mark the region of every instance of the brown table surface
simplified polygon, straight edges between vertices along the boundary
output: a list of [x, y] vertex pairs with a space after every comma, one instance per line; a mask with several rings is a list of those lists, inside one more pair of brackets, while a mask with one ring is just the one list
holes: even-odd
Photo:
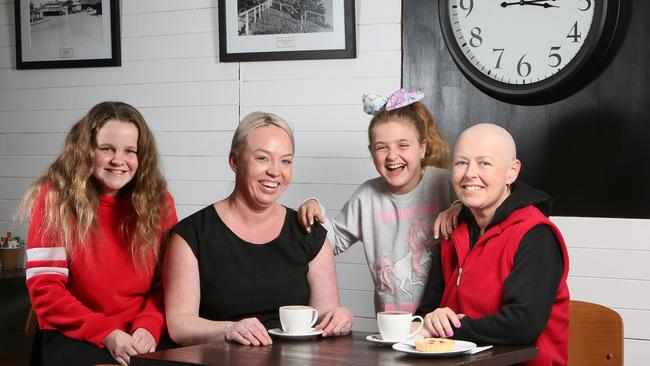
[[477, 354], [451, 358], [414, 357], [394, 350], [390, 347], [382, 346], [369, 342], [364, 338], [371, 333], [355, 332], [347, 336], [298, 341], [274, 338], [272, 345], [263, 347], [245, 346], [229, 342], [190, 346], [131, 357], [131, 366], [158, 365], [207, 365], [212, 366], [235, 365], [305, 365], [313, 366], [328, 365], [418, 365], [425, 364], [433, 366], [467, 365], [486, 366], [512, 365], [533, 359], [538, 351], [532, 346], [497, 346]]

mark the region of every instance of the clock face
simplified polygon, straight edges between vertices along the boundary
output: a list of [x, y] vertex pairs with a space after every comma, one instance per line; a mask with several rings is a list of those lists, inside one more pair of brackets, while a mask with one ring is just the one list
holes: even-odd
[[619, 24], [619, 16], [624, 0], [439, 0], [439, 17], [442, 33], [446, 46], [458, 68], [474, 86], [490, 96], [510, 103], [535, 105], [559, 100], [577, 91], [591, 79], [603, 65], [610, 50], [616, 42], [614, 36]]
[[530, 0], [526, 1], [476, 0], [440, 0], [447, 2], [447, 14], [450, 30], [448, 38], [454, 39], [460, 51], [456, 56], [465, 58], [464, 64], [494, 81], [508, 85], [528, 85], [542, 82], [564, 69], [576, 56], [584, 46], [595, 18], [596, 0]]

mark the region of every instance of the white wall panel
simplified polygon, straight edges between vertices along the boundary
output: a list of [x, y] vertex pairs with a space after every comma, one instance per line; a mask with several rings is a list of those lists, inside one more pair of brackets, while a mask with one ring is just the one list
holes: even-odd
[[5, 4], [0, 3], [0, 25], [14, 25], [14, 18], [15, 20], [13, 1]]
[[373, 78], [371, 79], [329, 79], [317, 80], [318, 87], [314, 88], [315, 80], [259, 81], [244, 82], [242, 86], [242, 96], [241, 105], [246, 106], [276, 106], [309, 105], [348, 104], [359, 105], [360, 96], [370, 90], [377, 94], [387, 94], [400, 87], [400, 78]]
[[377, 173], [370, 158], [306, 158], [299, 155], [294, 159], [294, 165], [293, 182], [315, 182], [338, 184], [354, 184], [358, 185], [368, 179], [376, 177]]
[[[303, 106], [299, 105], [293, 106], [258, 106], [242, 107], [241, 112], [242, 116], [254, 111], [260, 110], [267, 112], [274, 113], [289, 121], [295, 132], [310, 131], [346, 131], [367, 132], [370, 119], [368, 115], [363, 112], [361, 105], [351, 105], [311, 105]], [[298, 148], [303, 145], [302, 141], [296, 141]]]
[[224, 80], [229, 81], [235, 81], [238, 77], [238, 68], [236, 64], [228, 63], [216, 63], [213, 58], [189, 58], [141, 61], [125, 61], [121, 67], [104, 68], [100, 74], [93, 68], [53, 70], [20, 70], [6, 69], [0, 71], [0, 76], [3, 81], [0, 89], [49, 88], [108, 85], [127, 85], [152, 83], [156, 84], [174, 82], [199, 82]]
[[598, 218], [558, 217], [553, 217], [552, 220], [558, 226], [562, 232], [568, 247], [604, 248], [650, 250], [650, 220], [634, 219]]
[[401, 1], [389, 0], [357, 0], [355, 4], [357, 9], [358, 19], [358, 25], [377, 24], [394, 23], [401, 24]]
[[648, 351], [650, 348], [650, 342], [646, 341], [631, 339], [626, 339], [624, 343], [624, 362], [625, 366], [648, 366]]
[[53, 162], [56, 157], [55, 155], [47, 156], [12, 156], [0, 155], [0, 177], [37, 177]]
[[3, 68], [15, 67], [15, 49], [12, 45], [12, 47], [4, 46], [0, 46], [0, 69]]
[[351, 310], [355, 316], [366, 317], [370, 318], [375, 317], [373, 291], [346, 290], [344, 289], [339, 291], [341, 302], [343, 305]]
[[86, 110], [77, 109], [79, 110], [53, 110], [19, 111], [0, 112], [0, 133], [47, 133], [58, 132], [63, 133], [67, 132], [72, 125], [83, 116]]
[[27, 186], [33, 182], [33, 178], [6, 178], [2, 177], [4, 178], [0, 178], [0, 200], [18, 200], [22, 199], [26, 190]]
[[194, 9], [171, 11], [152, 13], [140, 13], [124, 14], [121, 19], [122, 23], [122, 38], [129, 38], [158, 35], [168, 35], [188, 33], [196, 33], [217, 31], [218, 26], [217, 21], [218, 17], [217, 8], [210, 8]]
[[[183, 131], [178, 132], [159, 132], [155, 133], [158, 144], [159, 153], [163, 155], [183, 155], [206, 156], [221, 156], [226, 157], [228, 154], [232, 137], [232, 132], [210, 131], [195, 132]], [[222, 164], [224, 164], [228, 161], [224, 158]]]
[[162, 164], [162, 169], [165, 175], [168, 180], [206, 181], [233, 181], [234, 175], [227, 164], [227, 158], [223, 156], [161, 156], [160, 160]]
[[146, 60], [174, 58], [214, 57], [217, 64], [218, 60], [218, 35], [215, 31], [210, 33], [188, 34], [131, 38], [122, 39], [122, 61], [141, 60]]
[[337, 271], [338, 287], [343, 290], [353, 290], [368, 291], [369, 289], [373, 289], [374, 285], [368, 268], [366, 264], [351, 264], [338, 262], [336, 267]]
[[262, 81], [267, 80], [287, 80], [306, 79], [311, 80], [315, 78], [322, 79], [332, 79], [351, 78], [362, 79], [379, 76], [401, 78], [401, 52], [397, 50], [388, 50], [390, 51], [360, 52], [358, 58], [350, 60], [346, 59], [320, 61], [317, 70], [310, 60], [296, 61], [281, 61], [270, 63], [259, 62], [249, 63], [243, 63], [241, 69], [242, 77], [248, 80]]
[[167, 182], [168, 184], [168, 189], [175, 201], [176, 205], [191, 205], [204, 206], [222, 199], [231, 193], [234, 186], [234, 184], [230, 182], [200, 181], [177, 181], [171, 180]]
[[401, 50], [401, 24], [397, 23], [391, 23], [389, 24], [364, 25], [357, 28], [357, 33], [358, 39], [357, 48], [359, 52], [374, 50]]
[[13, 24], [11, 25], [0, 25], [0, 46], [13, 46], [15, 43], [14, 29], [14, 25]]
[[20, 200], [8, 200], [0, 199], [0, 221], [4, 221], [9, 222], [13, 220], [16, 215], [17, 210]]
[[341, 207], [358, 186], [354, 185], [342, 185], [311, 183], [307, 184], [301, 183], [293, 183], [288, 188], [284, 195], [281, 198], [281, 202], [289, 207], [296, 208], [307, 198], [315, 196], [319, 198], [319, 199], [325, 207]]
[[160, 12], [167, 11], [172, 11], [192, 9], [216, 8], [218, 1], [216, 0], [193, 0], [189, 1], [167, 0], [139, 0], [135, 1], [122, 1], [121, 4], [123, 14]]
[[185, 105], [183, 106], [195, 105], [199, 106], [221, 104], [237, 104], [237, 81], [214, 81], [209, 82], [168, 83], [154, 84], [122, 85], [83, 87], [69, 89], [72, 96], [72, 103], [74, 107], [84, 107], [88, 108], [99, 101], [110, 100], [125, 100], [136, 106], [143, 107], [174, 106]]
[[571, 297], [573, 299], [592, 302], [613, 308], [650, 310], [650, 282], [641, 280], [632, 280], [608, 279], [581, 277], [574, 277], [570, 276], [568, 281]]
[[50, 88], [48, 89], [26, 89], [0, 90], [0, 110], [5, 111], [55, 109], [66, 109], [71, 107], [71, 99], [68, 91], [61, 88]]
[[650, 310], [632, 310], [628, 309], [614, 308], [622, 317], [624, 321], [624, 334], [626, 338], [650, 340], [650, 336], [647, 329], [650, 324]]
[[5, 140], [4, 153], [8, 155], [58, 155], [62, 148], [64, 140], [66, 135], [63, 133], [48, 133], [46, 134], [26, 134], [6, 135]]
[[149, 108], [139, 108], [146, 119], [151, 129], [158, 131], [165, 131], [169, 132], [176, 131], [234, 131], [238, 124], [239, 117], [238, 105], [212, 105], [208, 106], [177, 106]]
[[610, 249], [569, 248], [570, 262], [570, 274], [576, 276], [598, 278], [633, 279], [650, 281], [650, 251]]

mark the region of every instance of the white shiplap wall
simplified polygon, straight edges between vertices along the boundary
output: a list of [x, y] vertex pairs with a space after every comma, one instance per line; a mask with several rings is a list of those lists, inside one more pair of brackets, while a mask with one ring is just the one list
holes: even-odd
[[[282, 202], [295, 208], [306, 196], [319, 196], [331, 215], [335, 214], [357, 185], [376, 174], [367, 153], [366, 129], [368, 117], [360, 111], [360, 95], [365, 92], [387, 93], [400, 87], [401, 63], [401, 2], [396, 0], [357, 0], [356, 10], [358, 59], [347, 60], [225, 63], [218, 62], [217, 0], [122, 0], [122, 67], [116, 68], [15, 71], [13, 1], [0, 0], [0, 232], [10, 227], [15, 208], [25, 188], [52, 160], [59, 151], [67, 129], [91, 106], [102, 100], [124, 100], [136, 106], [142, 111], [156, 135], [164, 169], [181, 218], [230, 193], [233, 177], [226, 163], [226, 155], [232, 133], [239, 119], [249, 111], [262, 110], [277, 113], [290, 120], [295, 128], [297, 147], [293, 182]], [[615, 308], [625, 319], [626, 366], [646, 365], [643, 352], [650, 344], [650, 222], [646, 220], [571, 218], [556, 217], [555, 221], [564, 233], [570, 248], [571, 266], [570, 286], [573, 298], [595, 302]], [[371, 291], [372, 285], [361, 246], [354, 247], [337, 258], [342, 301], [357, 314], [356, 329], [375, 330]]]

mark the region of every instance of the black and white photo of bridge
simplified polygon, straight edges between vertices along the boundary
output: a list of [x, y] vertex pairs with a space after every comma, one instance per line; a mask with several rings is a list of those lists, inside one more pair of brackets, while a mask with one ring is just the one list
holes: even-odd
[[332, 20], [332, 14], [333, 0], [238, 0], [238, 32], [239, 36], [260, 35], [329, 32], [333, 31]]

